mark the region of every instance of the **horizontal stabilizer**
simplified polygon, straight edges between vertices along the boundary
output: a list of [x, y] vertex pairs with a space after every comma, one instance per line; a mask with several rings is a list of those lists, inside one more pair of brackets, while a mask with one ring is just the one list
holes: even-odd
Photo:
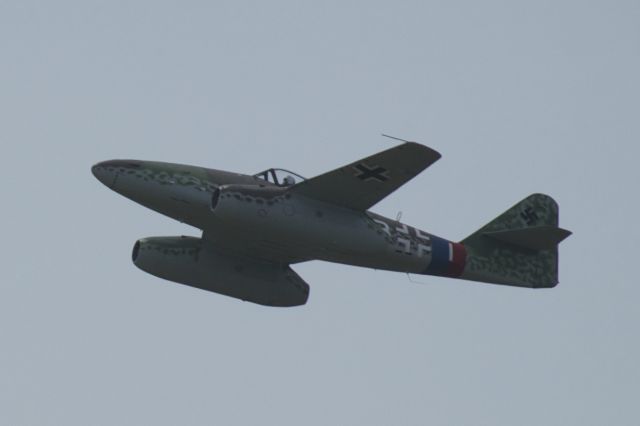
[[554, 226], [539, 226], [535, 227], [489, 232], [484, 232], [483, 235], [504, 242], [524, 248], [534, 250], [543, 250], [552, 249], [571, 234], [570, 231]]

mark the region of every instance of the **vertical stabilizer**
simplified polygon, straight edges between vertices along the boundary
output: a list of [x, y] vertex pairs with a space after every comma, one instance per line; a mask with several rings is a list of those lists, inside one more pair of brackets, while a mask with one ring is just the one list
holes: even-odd
[[558, 227], [558, 204], [550, 197], [543, 194], [533, 194], [521, 201], [473, 234], [462, 241], [467, 251], [467, 260], [464, 272], [459, 278], [469, 280], [522, 287], [541, 288], [554, 287], [558, 282], [558, 244], [572, 233]]

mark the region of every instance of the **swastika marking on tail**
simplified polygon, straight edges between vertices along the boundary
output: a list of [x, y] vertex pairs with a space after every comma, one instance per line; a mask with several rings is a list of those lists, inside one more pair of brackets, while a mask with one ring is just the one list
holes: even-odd
[[527, 207], [520, 215], [523, 220], [525, 221], [528, 226], [530, 226], [537, 222], [539, 218], [537, 214], [531, 207]]

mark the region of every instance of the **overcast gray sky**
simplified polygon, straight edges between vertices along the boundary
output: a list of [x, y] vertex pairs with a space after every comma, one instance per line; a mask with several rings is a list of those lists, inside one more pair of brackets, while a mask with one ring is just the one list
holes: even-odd
[[[640, 4], [635, 1], [394, 1], [324, 2], [10, 1], [0, 1], [0, 137], [3, 161], [0, 308], [0, 425], [300, 425], [639, 425], [640, 360], [637, 262], [640, 111]], [[154, 213], [108, 190], [90, 175], [90, 165], [110, 158], [133, 158], [188, 163], [247, 173], [280, 166], [310, 177], [393, 145], [381, 132], [419, 141], [443, 153], [440, 161], [373, 209], [392, 218], [401, 210], [405, 222], [453, 240], [463, 238], [531, 192], [547, 192], [561, 204], [561, 225], [575, 232], [561, 246], [559, 287], [537, 291], [428, 277], [411, 284], [405, 275], [316, 262], [294, 267], [312, 287], [308, 305], [291, 309], [267, 308], [163, 281], [140, 271], [130, 261], [130, 250], [136, 238], [155, 235], [199, 235], [197, 230]]]

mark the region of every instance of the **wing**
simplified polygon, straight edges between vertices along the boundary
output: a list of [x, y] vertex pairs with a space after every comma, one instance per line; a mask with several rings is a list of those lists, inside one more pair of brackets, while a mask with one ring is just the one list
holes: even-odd
[[408, 142], [378, 153], [337, 169], [304, 181], [292, 187], [291, 192], [332, 204], [357, 210], [367, 210], [418, 174], [439, 159], [441, 155], [432, 149], [414, 142]]
[[294, 271], [287, 265], [241, 256], [207, 250], [201, 252], [202, 271], [201, 276], [203, 284], [200, 288], [258, 304], [269, 306], [278, 306], [282, 307], [303, 305], [307, 302], [309, 291], [309, 285]]
[[259, 304], [269, 306], [278, 306], [282, 307], [303, 305], [307, 302], [309, 291], [309, 285], [294, 271], [287, 265], [283, 265], [250, 258], [219, 254], [208, 252], [203, 260], [206, 264], [206, 285], [200, 288]]

